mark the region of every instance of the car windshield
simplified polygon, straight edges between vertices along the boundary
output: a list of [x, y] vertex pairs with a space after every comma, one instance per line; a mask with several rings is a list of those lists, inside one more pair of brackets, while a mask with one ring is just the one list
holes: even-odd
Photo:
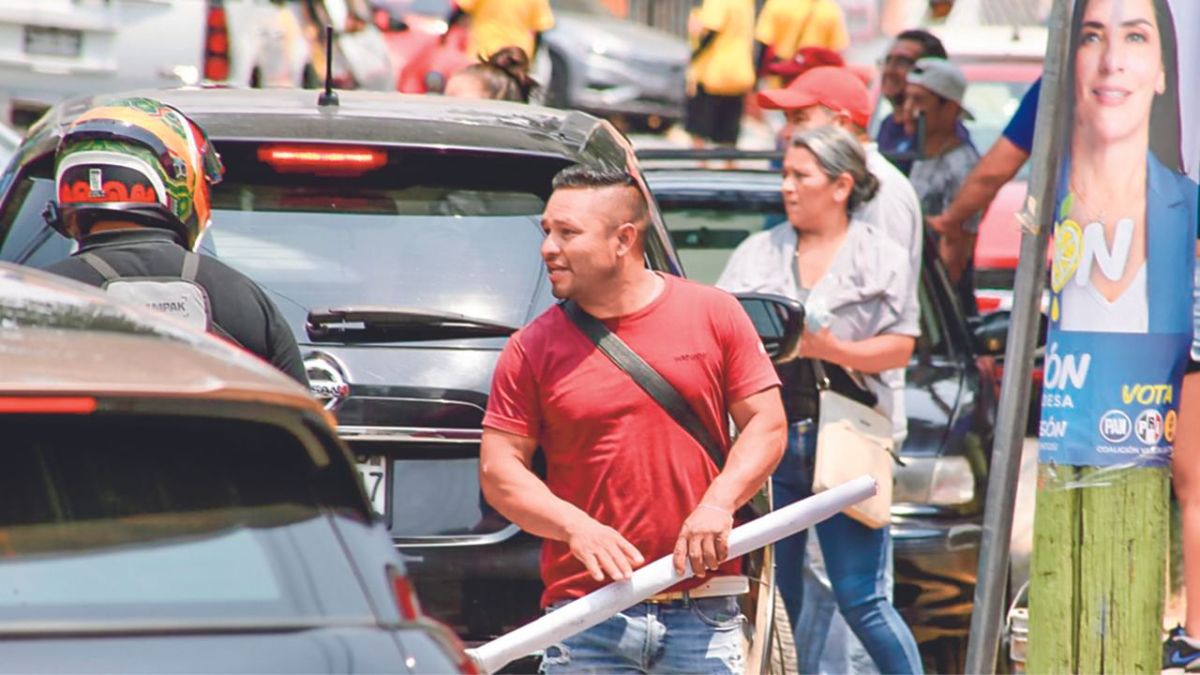
[[[309, 310], [362, 306], [379, 306], [451, 313], [517, 327], [551, 302], [540, 260], [541, 225], [544, 193], [559, 162], [482, 159], [444, 155], [410, 163], [396, 153], [389, 167], [362, 175], [334, 177], [302, 173], [275, 173], [250, 159], [251, 170], [236, 170], [214, 191], [213, 223], [200, 248], [247, 274], [268, 291], [302, 340]], [[235, 166], [239, 152], [224, 152], [227, 166]]]
[[[975, 120], [964, 120], [964, 124], [971, 134], [972, 141], [979, 152], [983, 155], [997, 141], [1018, 107], [1022, 98], [1032, 83], [1012, 81], [982, 81], [976, 80], [969, 83], [964, 101], [965, 107], [974, 114]], [[892, 113], [891, 102], [880, 96], [878, 106], [872, 119], [876, 124]], [[1025, 162], [1016, 177], [1017, 180], [1028, 180], [1032, 162]]]
[[[364, 595], [339, 579], [353, 578], [327, 510], [349, 508], [351, 491], [329, 483], [330, 475], [300, 438], [281, 428], [258, 423], [199, 417], [95, 415], [4, 415], [3, 471], [0, 475], [0, 632], [25, 630], [28, 622], [83, 624], [172, 620], [187, 622], [318, 620], [327, 615], [370, 617]], [[341, 597], [333, 599], [312, 580], [329, 578]]]

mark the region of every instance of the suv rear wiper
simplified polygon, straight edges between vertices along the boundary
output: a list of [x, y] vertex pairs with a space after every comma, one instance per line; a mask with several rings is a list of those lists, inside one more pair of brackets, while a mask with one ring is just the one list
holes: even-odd
[[381, 306], [349, 306], [309, 311], [305, 329], [312, 340], [361, 341], [373, 341], [433, 339], [464, 336], [471, 337], [509, 336], [519, 328], [489, 320], [471, 317], [455, 313], [413, 308]]

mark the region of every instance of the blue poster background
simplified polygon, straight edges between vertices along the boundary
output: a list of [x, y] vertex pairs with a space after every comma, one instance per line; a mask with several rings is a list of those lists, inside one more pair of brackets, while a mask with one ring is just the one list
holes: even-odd
[[1186, 361], [1182, 356], [1190, 344], [1190, 335], [1074, 332], [1053, 332], [1047, 345], [1041, 422], [1039, 432], [1039, 462], [1084, 466], [1112, 466], [1117, 465], [1168, 466], [1178, 423], [1179, 394]]

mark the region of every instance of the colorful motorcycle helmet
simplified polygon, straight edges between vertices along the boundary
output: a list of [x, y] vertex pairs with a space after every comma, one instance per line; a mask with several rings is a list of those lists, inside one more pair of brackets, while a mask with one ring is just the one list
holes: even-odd
[[47, 206], [46, 220], [65, 236], [77, 239], [87, 235], [93, 224], [102, 220], [132, 221], [145, 226], [167, 228], [177, 233], [185, 247], [194, 249], [211, 219], [210, 187], [220, 182], [224, 170], [219, 157], [201, 128], [176, 109], [150, 98], [129, 98], [108, 103], [85, 112], [72, 123], [57, 146], [55, 170], [57, 202]]

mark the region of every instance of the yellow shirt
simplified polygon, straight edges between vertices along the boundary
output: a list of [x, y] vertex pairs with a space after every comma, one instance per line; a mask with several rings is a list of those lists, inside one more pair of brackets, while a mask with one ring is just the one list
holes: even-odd
[[715, 32], [717, 36], [691, 65], [695, 79], [709, 94], [728, 96], [744, 94], [752, 90], [756, 82], [753, 59], [754, 0], [704, 0], [699, 12], [699, 21], [704, 30]]
[[457, 0], [457, 4], [471, 19], [469, 53], [476, 56], [487, 57], [504, 47], [511, 46], [521, 47], [532, 60], [534, 49], [534, 34], [548, 30], [554, 26], [554, 18], [547, 0]]
[[850, 42], [843, 13], [838, 3], [833, 0], [767, 0], [757, 23], [754, 37], [757, 41], [772, 47], [776, 57], [785, 60], [792, 58], [800, 47], [822, 47], [838, 52], [845, 50]]

